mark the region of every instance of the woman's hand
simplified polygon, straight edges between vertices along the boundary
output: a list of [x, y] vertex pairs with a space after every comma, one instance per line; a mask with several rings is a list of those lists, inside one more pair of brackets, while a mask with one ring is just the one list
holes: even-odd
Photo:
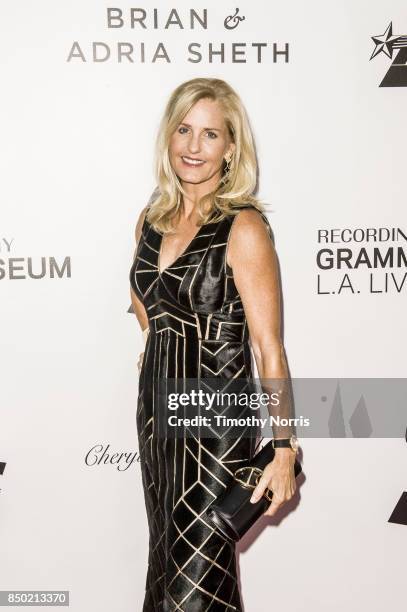
[[271, 516], [287, 501], [292, 497], [296, 489], [296, 482], [294, 468], [296, 454], [291, 448], [280, 448], [275, 450], [274, 460], [267, 464], [259, 481], [252, 494], [251, 501], [258, 502], [268, 487], [272, 492], [272, 502], [264, 515]]
[[139, 375], [141, 372], [142, 364], [143, 362], [144, 352], [142, 352], [141, 354], [140, 352], [139, 358], [137, 364]]

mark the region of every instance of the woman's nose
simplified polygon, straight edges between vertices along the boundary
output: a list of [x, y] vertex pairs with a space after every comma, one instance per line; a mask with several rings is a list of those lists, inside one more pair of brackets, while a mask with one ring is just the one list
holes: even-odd
[[188, 141], [188, 148], [191, 153], [197, 153], [200, 149], [200, 144], [199, 135], [195, 134], [196, 135], [191, 135]]

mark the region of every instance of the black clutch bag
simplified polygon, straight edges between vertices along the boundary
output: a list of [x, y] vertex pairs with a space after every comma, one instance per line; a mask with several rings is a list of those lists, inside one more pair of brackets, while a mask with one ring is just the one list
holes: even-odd
[[[267, 488], [261, 499], [254, 503], [249, 502], [252, 493], [267, 464], [273, 460], [275, 452], [273, 441], [269, 441], [245, 466], [241, 467], [234, 472], [234, 479], [231, 483], [210, 506], [207, 511], [208, 520], [215, 526], [227, 537], [233, 540], [238, 541], [267, 509], [272, 499], [272, 492]], [[302, 469], [301, 464], [295, 459], [294, 471], [296, 478]]]

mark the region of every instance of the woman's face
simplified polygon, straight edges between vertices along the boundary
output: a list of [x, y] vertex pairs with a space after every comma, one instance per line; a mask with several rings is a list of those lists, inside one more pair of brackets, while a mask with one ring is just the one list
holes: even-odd
[[222, 110], [218, 102], [206, 98], [198, 101], [185, 116], [171, 137], [169, 145], [169, 155], [172, 168], [182, 182], [196, 184], [209, 182], [214, 184], [209, 187], [214, 189], [221, 176], [224, 157], [228, 160], [235, 146], [231, 139], [226, 126]]

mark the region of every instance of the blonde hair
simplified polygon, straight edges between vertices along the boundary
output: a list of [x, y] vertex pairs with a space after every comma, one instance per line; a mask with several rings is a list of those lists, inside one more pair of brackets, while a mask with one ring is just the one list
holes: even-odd
[[225, 172], [226, 163], [224, 159], [223, 177], [215, 189], [201, 198], [198, 203], [199, 225], [218, 221], [229, 215], [237, 214], [236, 208], [243, 204], [251, 204], [260, 211], [264, 211], [263, 204], [253, 195], [257, 182], [257, 164], [253, 137], [246, 111], [238, 95], [228, 83], [221, 79], [209, 78], [196, 78], [180, 84], [170, 96], [160, 123], [155, 148], [155, 173], [157, 186], [150, 200], [150, 204], [146, 216], [147, 221], [158, 231], [164, 233], [174, 231], [173, 221], [179, 216], [182, 201], [181, 194], [185, 194], [179, 179], [171, 167], [169, 155], [169, 143], [171, 137], [193, 105], [204, 97], [219, 102], [223, 111], [226, 125], [235, 148], [227, 176]]

